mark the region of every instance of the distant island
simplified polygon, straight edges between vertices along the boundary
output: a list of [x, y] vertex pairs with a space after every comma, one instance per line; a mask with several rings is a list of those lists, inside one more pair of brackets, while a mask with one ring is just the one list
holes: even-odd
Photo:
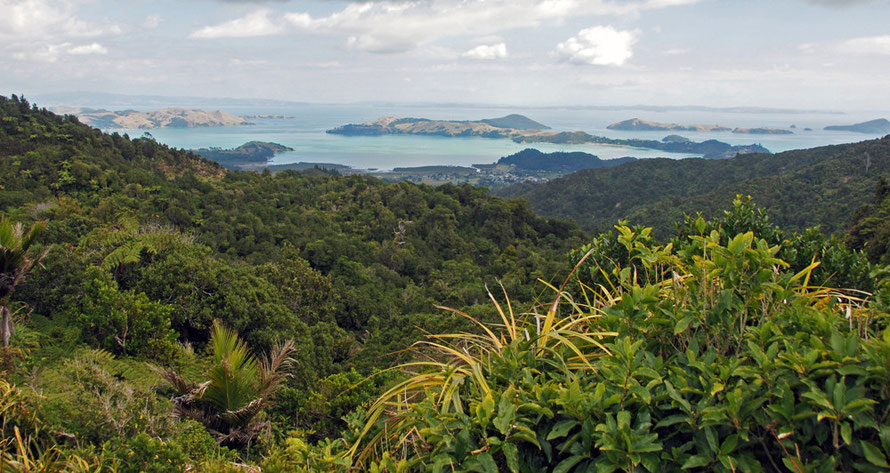
[[732, 133], [739, 134], [757, 134], [782, 135], [793, 134], [793, 132], [789, 130], [778, 128], [771, 128], [762, 127], [758, 128], [736, 128], [732, 130]]
[[151, 129], [160, 128], [186, 128], [246, 125], [251, 124], [244, 119], [220, 110], [209, 111], [172, 107], [149, 112], [142, 112], [134, 110], [111, 111], [99, 109], [87, 109], [65, 108], [66, 113], [74, 115], [83, 123], [99, 128]]
[[252, 119], [291, 119], [295, 118], [292, 116], [277, 114], [252, 114], [250, 115], [241, 115], [241, 118], [249, 120]]
[[513, 138], [524, 134], [550, 129], [547, 126], [519, 114], [512, 114], [504, 117], [474, 121], [457, 121], [433, 120], [422, 118], [409, 118], [383, 117], [376, 120], [359, 124], [349, 124], [326, 131], [330, 134], [338, 134], [348, 136], [373, 136], [397, 134], [456, 137], [465, 137], [476, 136], [490, 138]]
[[652, 122], [636, 118], [626, 120], [608, 125], [608, 129], [628, 131], [690, 131], [713, 132], [723, 132], [730, 131], [730, 128], [718, 125], [697, 124], [691, 125], [683, 125], [672, 123], [666, 123]]
[[275, 154], [280, 152], [293, 151], [292, 148], [271, 142], [251, 141], [232, 149], [210, 148], [204, 148], [192, 150], [195, 153], [205, 158], [216, 162], [229, 169], [255, 169], [264, 167]]
[[465, 137], [506, 138], [518, 143], [534, 143], [538, 142], [562, 144], [581, 144], [588, 143], [614, 145], [653, 149], [669, 152], [699, 154], [706, 158], [713, 159], [731, 158], [738, 154], [755, 153], [769, 153], [769, 150], [758, 144], [735, 146], [715, 140], [707, 140], [700, 143], [672, 135], [662, 141], [634, 139], [615, 139], [591, 135], [583, 131], [567, 132], [546, 131], [550, 128], [521, 115], [514, 115], [499, 118], [474, 121], [449, 121], [412, 118], [383, 117], [376, 120], [359, 124], [349, 124], [325, 131], [329, 133], [350, 136], [417, 135], [455, 137]]
[[834, 131], [847, 131], [870, 134], [885, 134], [890, 133], [890, 121], [882, 118], [850, 125], [844, 125], [826, 126], [823, 130]]

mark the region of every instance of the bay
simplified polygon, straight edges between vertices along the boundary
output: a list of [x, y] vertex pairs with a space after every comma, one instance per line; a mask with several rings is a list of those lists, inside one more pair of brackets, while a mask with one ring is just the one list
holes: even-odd
[[[860, 141], [878, 136], [847, 132], [823, 131], [823, 126], [855, 123], [890, 115], [882, 112], [866, 111], [839, 113], [815, 112], [770, 112], [742, 113], [723, 111], [689, 110], [601, 109], [562, 107], [530, 108], [519, 107], [381, 104], [295, 104], [277, 107], [225, 107], [225, 111], [238, 115], [274, 114], [289, 117], [249, 119], [254, 125], [204, 128], [166, 128], [146, 131], [158, 141], [171, 146], [190, 149], [206, 147], [232, 148], [253, 140], [274, 142], [293, 148], [293, 152], [280, 153], [273, 158], [272, 164], [307, 162], [343, 164], [354, 168], [388, 170], [393, 168], [432, 165], [468, 166], [495, 162], [500, 158], [530, 147], [546, 152], [559, 151], [584, 151], [606, 159], [630, 156], [640, 158], [666, 157], [678, 159], [694, 155], [638, 148], [590, 144], [564, 145], [538, 143], [518, 144], [509, 140], [473, 137], [459, 138], [429, 136], [389, 135], [372, 137], [325, 134], [326, 130], [348, 123], [359, 123], [385, 116], [412, 117], [453, 120], [476, 120], [518, 113], [548, 125], [558, 131], [585, 131], [591, 134], [615, 138], [634, 138], [660, 140], [669, 134], [678, 134], [697, 141], [715, 139], [735, 145], [758, 143], [773, 152]], [[771, 127], [788, 129], [795, 124], [792, 135], [757, 135], [711, 132], [618, 131], [606, 129], [609, 124], [630, 118], [685, 124], [715, 124], [735, 128]], [[146, 130], [117, 130], [133, 137], [143, 136]]]

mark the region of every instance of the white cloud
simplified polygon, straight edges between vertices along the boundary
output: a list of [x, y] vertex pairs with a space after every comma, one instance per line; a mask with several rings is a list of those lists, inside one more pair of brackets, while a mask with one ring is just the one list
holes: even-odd
[[158, 27], [163, 19], [158, 15], [151, 15], [147, 16], [143, 22], [142, 26], [147, 29], [154, 29]]
[[884, 35], [880, 36], [875, 36], [855, 38], [847, 40], [840, 44], [839, 50], [847, 53], [863, 55], [890, 55], [890, 35]]
[[122, 31], [119, 26], [112, 24], [95, 24], [79, 19], [76, 14], [76, 4], [69, 0], [0, 0], [0, 38], [6, 38], [10, 40], [20, 40], [30, 38], [39, 38], [43, 40], [50, 40], [62, 38], [79, 38], [97, 36], [105, 34], [118, 34]]
[[45, 44], [26, 52], [22, 51], [12, 54], [13, 58], [22, 61], [28, 61], [47, 62], [52, 63], [58, 61], [62, 56], [69, 55], [81, 56], [84, 55], [104, 55], [108, 53], [108, 49], [100, 44], [95, 42], [90, 44], [80, 45], [73, 45], [70, 43], [69, 42], [54, 44]]
[[462, 56], [468, 58], [484, 60], [491, 60], [495, 59], [506, 58], [508, 54], [506, 44], [502, 42], [497, 44], [487, 45], [479, 45], [465, 52]]
[[385, 53], [402, 52], [433, 43], [442, 38], [461, 36], [486, 36], [502, 31], [537, 26], [545, 22], [557, 22], [582, 15], [637, 16], [641, 11], [695, 3], [700, 0], [422, 0], [407, 1], [378, 1], [352, 2], [342, 9], [326, 16], [314, 17], [304, 12], [291, 12], [274, 19], [268, 10], [259, 10], [237, 19], [217, 25], [205, 27], [193, 33], [191, 37], [202, 38], [237, 37], [271, 35], [289, 31], [339, 36], [344, 36], [348, 47], [366, 52]]
[[86, 55], [97, 54], [104, 55], [108, 53], [108, 49], [98, 43], [94, 42], [87, 45], [74, 46], [68, 49], [67, 52], [68, 54], [77, 55]]
[[270, 19], [270, 11], [265, 9], [261, 9], [250, 13], [243, 17], [214, 26], [207, 26], [191, 34], [191, 38], [212, 39], [228, 37], [251, 37], [272, 35], [281, 33], [284, 29], [283, 21]]
[[574, 37], [570, 38], [566, 41], [557, 45], [557, 52], [560, 56], [573, 63], [595, 65], [623, 65], [633, 54], [633, 46], [637, 41], [637, 33], [632, 31], [620, 31], [610, 26], [596, 26], [582, 30]]

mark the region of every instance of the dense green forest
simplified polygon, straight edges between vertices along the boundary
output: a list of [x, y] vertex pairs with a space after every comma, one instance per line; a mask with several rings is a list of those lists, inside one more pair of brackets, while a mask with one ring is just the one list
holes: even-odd
[[[876, 249], [886, 231], [887, 183], [876, 179], [874, 203], [855, 212], [856, 222], [846, 239], [831, 238], [816, 230], [792, 232], [779, 228], [750, 198], [729, 196], [715, 217], [679, 216], [677, 231], [658, 236], [649, 228], [620, 225], [591, 238], [571, 222], [538, 218], [524, 200], [503, 200], [472, 186], [389, 184], [364, 176], [341, 176], [317, 169], [263, 173], [227, 171], [195, 154], [161, 145], [148, 136], [136, 138], [101, 132], [13, 97], [0, 99], [0, 300], [4, 344], [0, 361], [0, 471], [166, 472], [183, 471], [514, 471], [881, 471], [890, 467], [890, 345], [886, 253]], [[824, 209], [837, 205], [825, 195]]]
[[770, 211], [777, 223], [787, 230], [801, 231], [817, 224], [827, 233], [844, 233], [848, 228], [853, 211], [869, 202], [874, 188], [880, 176], [890, 174], [890, 137], [860, 143], [791, 151], [775, 154], [745, 154], [726, 160], [682, 159], [647, 159], [611, 168], [583, 170], [540, 185], [521, 184], [497, 191], [499, 195], [528, 199], [536, 213], [557, 218], [572, 218], [584, 229], [591, 232], [607, 230], [620, 218], [651, 226], [663, 237], [673, 230], [674, 223], [688, 213], [702, 212], [706, 215], [716, 215], [737, 194], [749, 195]]

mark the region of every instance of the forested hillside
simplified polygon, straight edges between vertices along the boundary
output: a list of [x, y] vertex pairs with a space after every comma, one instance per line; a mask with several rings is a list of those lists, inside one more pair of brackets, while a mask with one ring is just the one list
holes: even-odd
[[[444, 186], [435, 188], [407, 183], [388, 185], [370, 177], [326, 175], [311, 177], [291, 170], [272, 174], [229, 172], [195, 154], [166, 147], [145, 136], [135, 139], [99, 131], [29, 105], [24, 99], [0, 100], [0, 214], [18, 221], [48, 221], [40, 241], [54, 245], [44, 261], [45, 270], [38, 271], [17, 289], [17, 299], [34, 320], [58, 330], [78, 329], [79, 338], [114, 354], [167, 361], [175, 357], [175, 343], [187, 343], [200, 350], [207, 343], [213, 318], [234, 329], [257, 350], [264, 351], [278, 340], [295, 339], [299, 346], [297, 375], [289, 384], [302, 387], [314, 385], [319, 378], [354, 369], [365, 375], [398, 359], [385, 356], [406, 347], [428, 330], [462, 326], [459, 319], [434, 309], [436, 303], [489, 312], [485, 287], [503, 285], [512, 293], [528, 298], [545, 288], [535, 283], [536, 279], [550, 280], [570, 267], [565, 253], [583, 240], [575, 224], [536, 218], [524, 202], [488, 197], [484, 188]], [[116, 307], [127, 307], [126, 314], [111, 314]]]
[[699, 212], [712, 216], [737, 194], [752, 195], [759, 204], [767, 208], [777, 223], [786, 229], [799, 231], [818, 224], [827, 233], [846, 232], [853, 211], [870, 201], [873, 189], [880, 176], [890, 174], [890, 137], [860, 143], [791, 151], [774, 155], [754, 154], [741, 155], [728, 160], [685, 159], [681, 160], [655, 159], [642, 160], [611, 168], [585, 170], [539, 185], [521, 184], [498, 191], [500, 195], [526, 198], [538, 214], [559, 218], [573, 218], [587, 231], [607, 231], [620, 218], [653, 226], [658, 234], [665, 235], [684, 214]]
[[[884, 248], [887, 184], [880, 180], [846, 241], [811, 230], [798, 233], [780, 229], [750, 197], [736, 196], [713, 207], [729, 208], [713, 218], [685, 215], [668, 238], [658, 238], [649, 227], [620, 225], [591, 238], [572, 223], [535, 216], [525, 201], [494, 198], [484, 188], [385, 183], [364, 176], [340, 176], [316, 169], [309, 174], [231, 172], [192, 153], [163, 146], [147, 136], [136, 139], [102, 132], [39, 109], [16, 96], [0, 99], [0, 465], [1, 472], [380, 472], [737, 472], [879, 472], [890, 468], [890, 288]], [[789, 154], [785, 178], [840, 157], [881, 152], [887, 140]], [[734, 172], [768, 167], [755, 158]], [[687, 170], [691, 186], [706, 187]], [[676, 168], [657, 160], [667, 176]], [[866, 176], [880, 167], [874, 158]]]

